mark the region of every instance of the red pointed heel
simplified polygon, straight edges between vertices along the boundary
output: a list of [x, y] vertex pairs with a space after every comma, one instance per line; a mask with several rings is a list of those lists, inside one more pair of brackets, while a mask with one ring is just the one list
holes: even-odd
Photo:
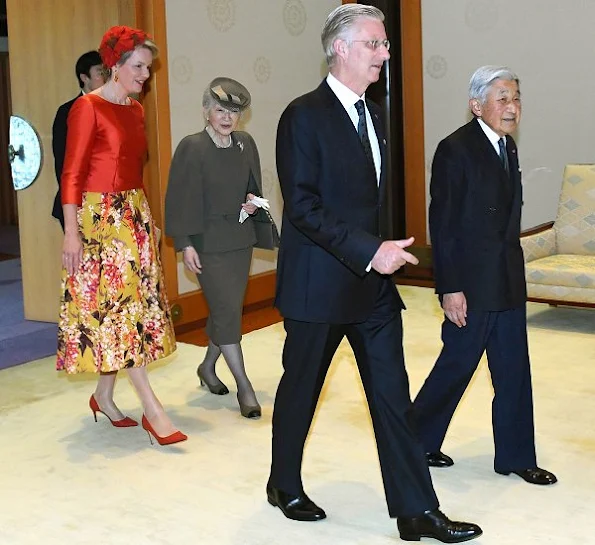
[[93, 394], [92, 394], [89, 401], [89, 406], [93, 413], [94, 418], [97, 423], [97, 418], [96, 413], [98, 412], [105, 415], [109, 419], [111, 423], [114, 427], [129, 427], [138, 426], [138, 422], [131, 418], [127, 417], [120, 420], [114, 421], [106, 414], [101, 410]]
[[142, 420], [142, 426], [148, 433], [151, 444], [153, 444], [152, 435], [161, 446], [173, 444], [187, 440], [187, 436], [181, 432], [177, 431], [172, 434], [168, 436], [164, 437], [157, 435], [150, 423], [147, 419], [143, 413]]

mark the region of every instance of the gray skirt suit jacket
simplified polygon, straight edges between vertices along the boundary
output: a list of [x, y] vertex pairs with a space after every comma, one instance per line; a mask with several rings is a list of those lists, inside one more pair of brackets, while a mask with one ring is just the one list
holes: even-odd
[[248, 133], [240, 131], [232, 132], [232, 145], [227, 148], [218, 148], [205, 130], [188, 136], [179, 143], [171, 163], [165, 205], [165, 233], [172, 238], [177, 251], [191, 245], [195, 247], [201, 261], [202, 273], [197, 276], [209, 307], [209, 317], [207, 323], [207, 335], [216, 344], [233, 344], [241, 340], [241, 318], [245, 291], [248, 279], [253, 247], [257, 241], [252, 217], [240, 224], [239, 219], [241, 204], [245, 202], [247, 193], [262, 194], [260, 161], [256, 144]]

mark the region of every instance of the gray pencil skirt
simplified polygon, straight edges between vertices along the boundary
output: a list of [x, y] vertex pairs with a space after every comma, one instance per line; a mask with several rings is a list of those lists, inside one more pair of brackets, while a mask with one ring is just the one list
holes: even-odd
[[197, 276], [209, 308], [209, 314], [206, 326], [206, 332], [210, 340], [216, 345], [237, 344], [242, 338], [241, 329], [242, 313], [244, 297], [248, 281], [253, 249], [253, 247], [244, 249], [218, 253], [199, 253], [203, 273]]

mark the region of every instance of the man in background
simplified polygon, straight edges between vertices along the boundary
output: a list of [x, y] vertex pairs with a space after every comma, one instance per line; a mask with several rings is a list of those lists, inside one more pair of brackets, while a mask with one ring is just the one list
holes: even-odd
[[67, 130], [67, 120], [70, 110], [76, 99], [83, 95], [96, 89], [105, 83], [105, 77], [101, 57], [97, 51], [90, 51], [80, 56], [75, 65], [75, 71], [81, 91], [75, 98], [61, 105], [58, 109], [53, 123], [52, 132], [52, 144], [55, 166], [55, 171], [58, 184], [58, 190], [55, 198], [52, 212], [52, 216], [58, 220], [64, 230], [64, 221], [61, 201], [60, 182], [63, 166], [66, 146]]

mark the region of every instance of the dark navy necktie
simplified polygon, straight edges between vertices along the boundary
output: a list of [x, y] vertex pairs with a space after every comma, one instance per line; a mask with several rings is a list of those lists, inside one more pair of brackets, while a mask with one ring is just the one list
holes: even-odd
[[356, 109], [358, 113], [359, 118], [357, 131], [361, 142], [366, 156], [370, 162], [371, 165], [375, 167], [375, 165], [371, 146], [368, 134], [366, 118], [365, 111], [365, 106], [363, 100], [358, 100], [355, 104]]
[[510, 175], [509, 162], [504, 138], [503, 137], [498, 140], [499, 150], [499, 154], [501, 163], [507, 174]]

